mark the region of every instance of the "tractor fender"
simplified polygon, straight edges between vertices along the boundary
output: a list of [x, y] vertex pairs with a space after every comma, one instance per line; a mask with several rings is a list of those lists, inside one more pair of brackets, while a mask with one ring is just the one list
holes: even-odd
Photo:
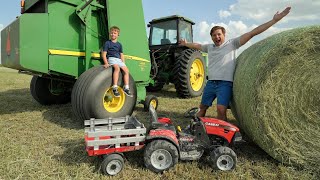
[[179, 147], [179, 143], [177, 137], [176, 138], [176, 133], [171, 130], [165, 129], [156, 129], [154, 130], [150, 130], [148, 136], [146, 137], [146, 141], [147, 143], [152, 141], [153, 140], [160, 140], [158, 139], [166, 140], [170, 142], [175, 145], [178, 150], [179, 151], [180, 151]]

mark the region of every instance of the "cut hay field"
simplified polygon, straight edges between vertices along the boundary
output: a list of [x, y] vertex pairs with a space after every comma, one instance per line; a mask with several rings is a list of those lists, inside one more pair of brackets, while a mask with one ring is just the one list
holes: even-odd
[[[16, 71], [0, 67], [0, 157], [1, 161], [0, 166], [0, 179], [112, 179], [101, 174], [99, 168], [101, 160], [96, 157], [88, 157], [84, 148], [84, 137], [83, 122], [77, 122], [73, 116], [71, 110], [71, 104], [50, 106], [42, 106], [35, 102], [31, 96], [29, 90], [29, 83], [32, 76], [20, 74]], [[285, 166], [274, 160], [253, 143], [245, 142], [235, 149], [238, 159], [237, 168], [233, 171], [229, 172], [213, 171], [210, 167], [209, 163], [205, 161], [197, 162], [181, 162], [169, 171], [162, 174], [156, 174], [146, 169], [143, 164], [142, 152], [126, 153], [125, 169], [113, 179], [232, 179], [304, 179], [318, 179], [319, 177], [309, 172]], [[182, 116], [187, 109], [198, 105], [200, 98], [186, 99], [180, 99], [176, 98], [172, 86], [168, 85], [163, 91], [154, 94], [158, 96], [160, 105], [157, 113], [165, 115], [173, 120], [176, 125], [187, 124], [188, 120]], [[143, 105], [138, 105], [134, 113], [147, 126], [147, 113], [143, 111]], [[230, 112], [229, 113], [230, 120], [234, 123], [237, 123]], [[216, 116], [212, 107], [208, 116]]]

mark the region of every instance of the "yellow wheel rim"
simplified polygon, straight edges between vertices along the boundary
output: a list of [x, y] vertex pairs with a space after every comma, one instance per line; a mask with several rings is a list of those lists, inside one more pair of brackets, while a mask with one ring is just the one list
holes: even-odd
[[150, 105], [154, 107], [155, 110], [157, 107], [157, 101], [154, 99], [150, 101]]
[[123, 107], [125, 103], [125, 97], [126, 99], [124, 92], [122, 88], [118, 88], [119, 94], [120, 92], [120, 97], [115, 97], [112, 91], [112, 87], [111, 87], [107, 89], [103, 97], [103, 104], [106, 111], [113, 113], [120, 111]]
[[199, 59], [195, 59], [195, 60], [192, 64], [190, 71], [190, 80], [191, 86], [194, 91], [198, 91], [202, 88], [205, 76], [204, 78], [204, 75], [205, 73], [203, 64], [201, 60]]

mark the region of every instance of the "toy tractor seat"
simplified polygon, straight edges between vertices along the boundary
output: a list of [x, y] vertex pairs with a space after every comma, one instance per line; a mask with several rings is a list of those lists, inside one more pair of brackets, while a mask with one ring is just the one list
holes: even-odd
[[144, 124], [139, 121], [135, 116], [130, 116], [128, 121], [124, 124], [124, 128], [127, 129], [133, 129], [140, 128], [144, 128]]
[[149, 113], [151, 120], [151, 129], [165, 129], [170, 130], [174, 132], [176, 132], [176, 130], [173, 124], [163, 123], [158, 121], [158, 116], [156, 111], [153, 106], [150, 106], [149, 109]]

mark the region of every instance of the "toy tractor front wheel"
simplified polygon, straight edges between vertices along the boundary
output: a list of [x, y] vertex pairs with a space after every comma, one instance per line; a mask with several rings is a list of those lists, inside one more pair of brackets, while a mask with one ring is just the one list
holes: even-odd
[[145, 149], [144, 154], [144, 158], [145, 166], [152, 171], [158, 173], [167, 170], [175, 165], [178, 161], [178, 151], [176, 147], [171, 143], [165, 140], [155, 140], [150, 143], [149, 143]]
[[219, 170], [226, 171], [234, 169], [236, 167], [237, 157], [235, 153], [231, 148], [223, 146], [217, 148], [210, 153], [210, 158], [213, 168]]
[[101, 165], [101, 169], [104, 175], [109, 175], [113, 176], [118, 174], [119, 173], [120, 173], [124, 166], [124, 160], [122, 156], [118, 154], [112, 154], [105, 156], [105, 157]]

